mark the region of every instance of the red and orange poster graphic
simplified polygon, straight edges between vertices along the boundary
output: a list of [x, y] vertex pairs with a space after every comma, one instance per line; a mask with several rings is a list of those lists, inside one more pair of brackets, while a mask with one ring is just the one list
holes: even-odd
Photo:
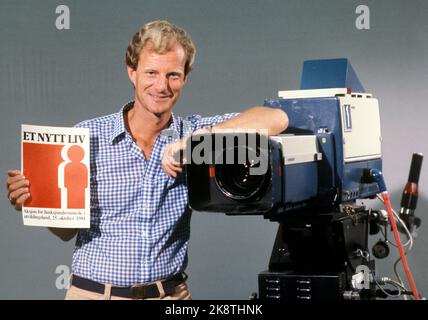
[[30, 184], [29, 191], [31, 196], [25, 203], [22, 210], [23, 214], [24, 225], [67, 228], [90, 228], [90, 196], [89, 173], [89, 129], [83, 128], [72, 128], [22, 125], [22, 172]]

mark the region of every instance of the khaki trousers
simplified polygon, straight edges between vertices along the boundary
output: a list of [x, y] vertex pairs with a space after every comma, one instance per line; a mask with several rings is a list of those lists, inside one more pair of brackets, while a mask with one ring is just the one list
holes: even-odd
[[[111, 285], [105, 285], [105, 290], [104, 294], [95, 293], [90, 291], [84, 290], [71, 285], [66, 294], [65, 300], [133, 300], [131, 299], [122, 297], [114, 296], [110, 294], [111, 289]], [[176, 287], [175, 292], [171, 295], [167, 296], [166, 297], [164, 293], [162, 294], [163, 291], [159, 285], [160, 282], [157, 282], [158, 288], [160, 288], [161, 296], [157, 298], [149, 298], [144, 300], [191, 300], [191, 296], [187, 286], [186, 282], [181, 283]]]

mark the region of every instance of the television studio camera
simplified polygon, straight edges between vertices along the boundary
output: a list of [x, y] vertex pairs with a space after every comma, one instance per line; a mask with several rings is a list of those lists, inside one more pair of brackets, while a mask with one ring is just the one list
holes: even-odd
[[[397, 221], [410, 240], [420, 221], [414, 214], [417, 198], [417, 185], [422, 162], [422, 155], [414, 153], [408, 185], [403, 192], [402, 209], [399, 216], [395, 212], [369, 209], [357, 201], [382, 195], [387, 208], [391, 209], [385, 184], [382, 175], [381, 133], [378, 100], [365, 91], [352, 67], [347, 59], [310, 60], [304, 63], [300, 90], [279, 92], [279, 98], [265, 100], [264, 106], [283, 109], [289, 117], [289, 128], [281, 135], [268, 137], [262, 134], [249, 132], [204, 134], [192, 136], [186, 168], [189, 204], [193, 210], [209, 212], [223, 212], [229, 215], [263, 215], [265, 219], [280, 223], [268, 267], [258, 275], [259, 291], [258, 298], [272, 300], [327, 300], [372, 299], [398, 296], [420, 298], [409, 269], [396, 225]], [[368, 244], [369, 236], [384, 230], [385, 238], [390, 223], [392, 228], [411, 289], [406, 288], [400, 277], [398, 281], [376, 275], [374, 257], [383, 258], [389, 254], [388, 241], [378, 241], [370, 251]], [[396, 290], [383, 288], [388, 284], [394, 286]]]

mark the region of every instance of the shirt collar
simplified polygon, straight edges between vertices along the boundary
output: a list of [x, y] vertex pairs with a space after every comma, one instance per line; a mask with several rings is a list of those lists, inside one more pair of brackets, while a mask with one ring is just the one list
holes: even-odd
[[[111, 133], [109, 139], [112, 144], [119, 138], [124, 136], [127, 131], [125, 126], [124, 117], [124, 113], [130, 110], [134, 105], [135, 100], [130, 102], [126, 103], [116, 115], [112, 132]], [[181, 132], [181, 128], [179, 119], [172, 112], [172, 120], [168, 128], [161, 130], [161, 137], [167, 137], [167, 141], [174, 141], [177, 137], [181, 137], [182, 133]]]
[[134, 101], [129, 101], [129, 102], [122, 106], [121, 110], [117, 113], [115, 118], [114, 119], [114, 124], [113, 129], [110, 135], [109, 139], [112, 144], [116, 141], [115, 140], [126, 133], [126, 129], [124, 119], [124, 113], [131, 109], [134, 105]]

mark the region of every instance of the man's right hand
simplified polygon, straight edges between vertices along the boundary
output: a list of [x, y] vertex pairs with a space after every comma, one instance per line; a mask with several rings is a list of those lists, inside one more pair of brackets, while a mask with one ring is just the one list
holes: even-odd
[[[7, 173], [8, 177], [6, 186], [8, 191], [8, 197], [11, 204], [15, 209], [20, 211], [25, 201], [30, 197], [29, 188], [29, 181], [23, 176], [19, 170], [9, 170]], [[64, 241], [68, 241], [73, 238], [77, 233], [79, 229], [59, 228], [53, 228], [49, 227], [48, 229], [54, 234], [60, 238]]]
[[9, 170], [7, 173], [8, 176], [6, 186], [8, 191], [7, 195], [12, 206], [17, 210], [21, 210], [24, 203], [30, 196], [29, 189], [29, 181], [23, 176], [19, 170]]

